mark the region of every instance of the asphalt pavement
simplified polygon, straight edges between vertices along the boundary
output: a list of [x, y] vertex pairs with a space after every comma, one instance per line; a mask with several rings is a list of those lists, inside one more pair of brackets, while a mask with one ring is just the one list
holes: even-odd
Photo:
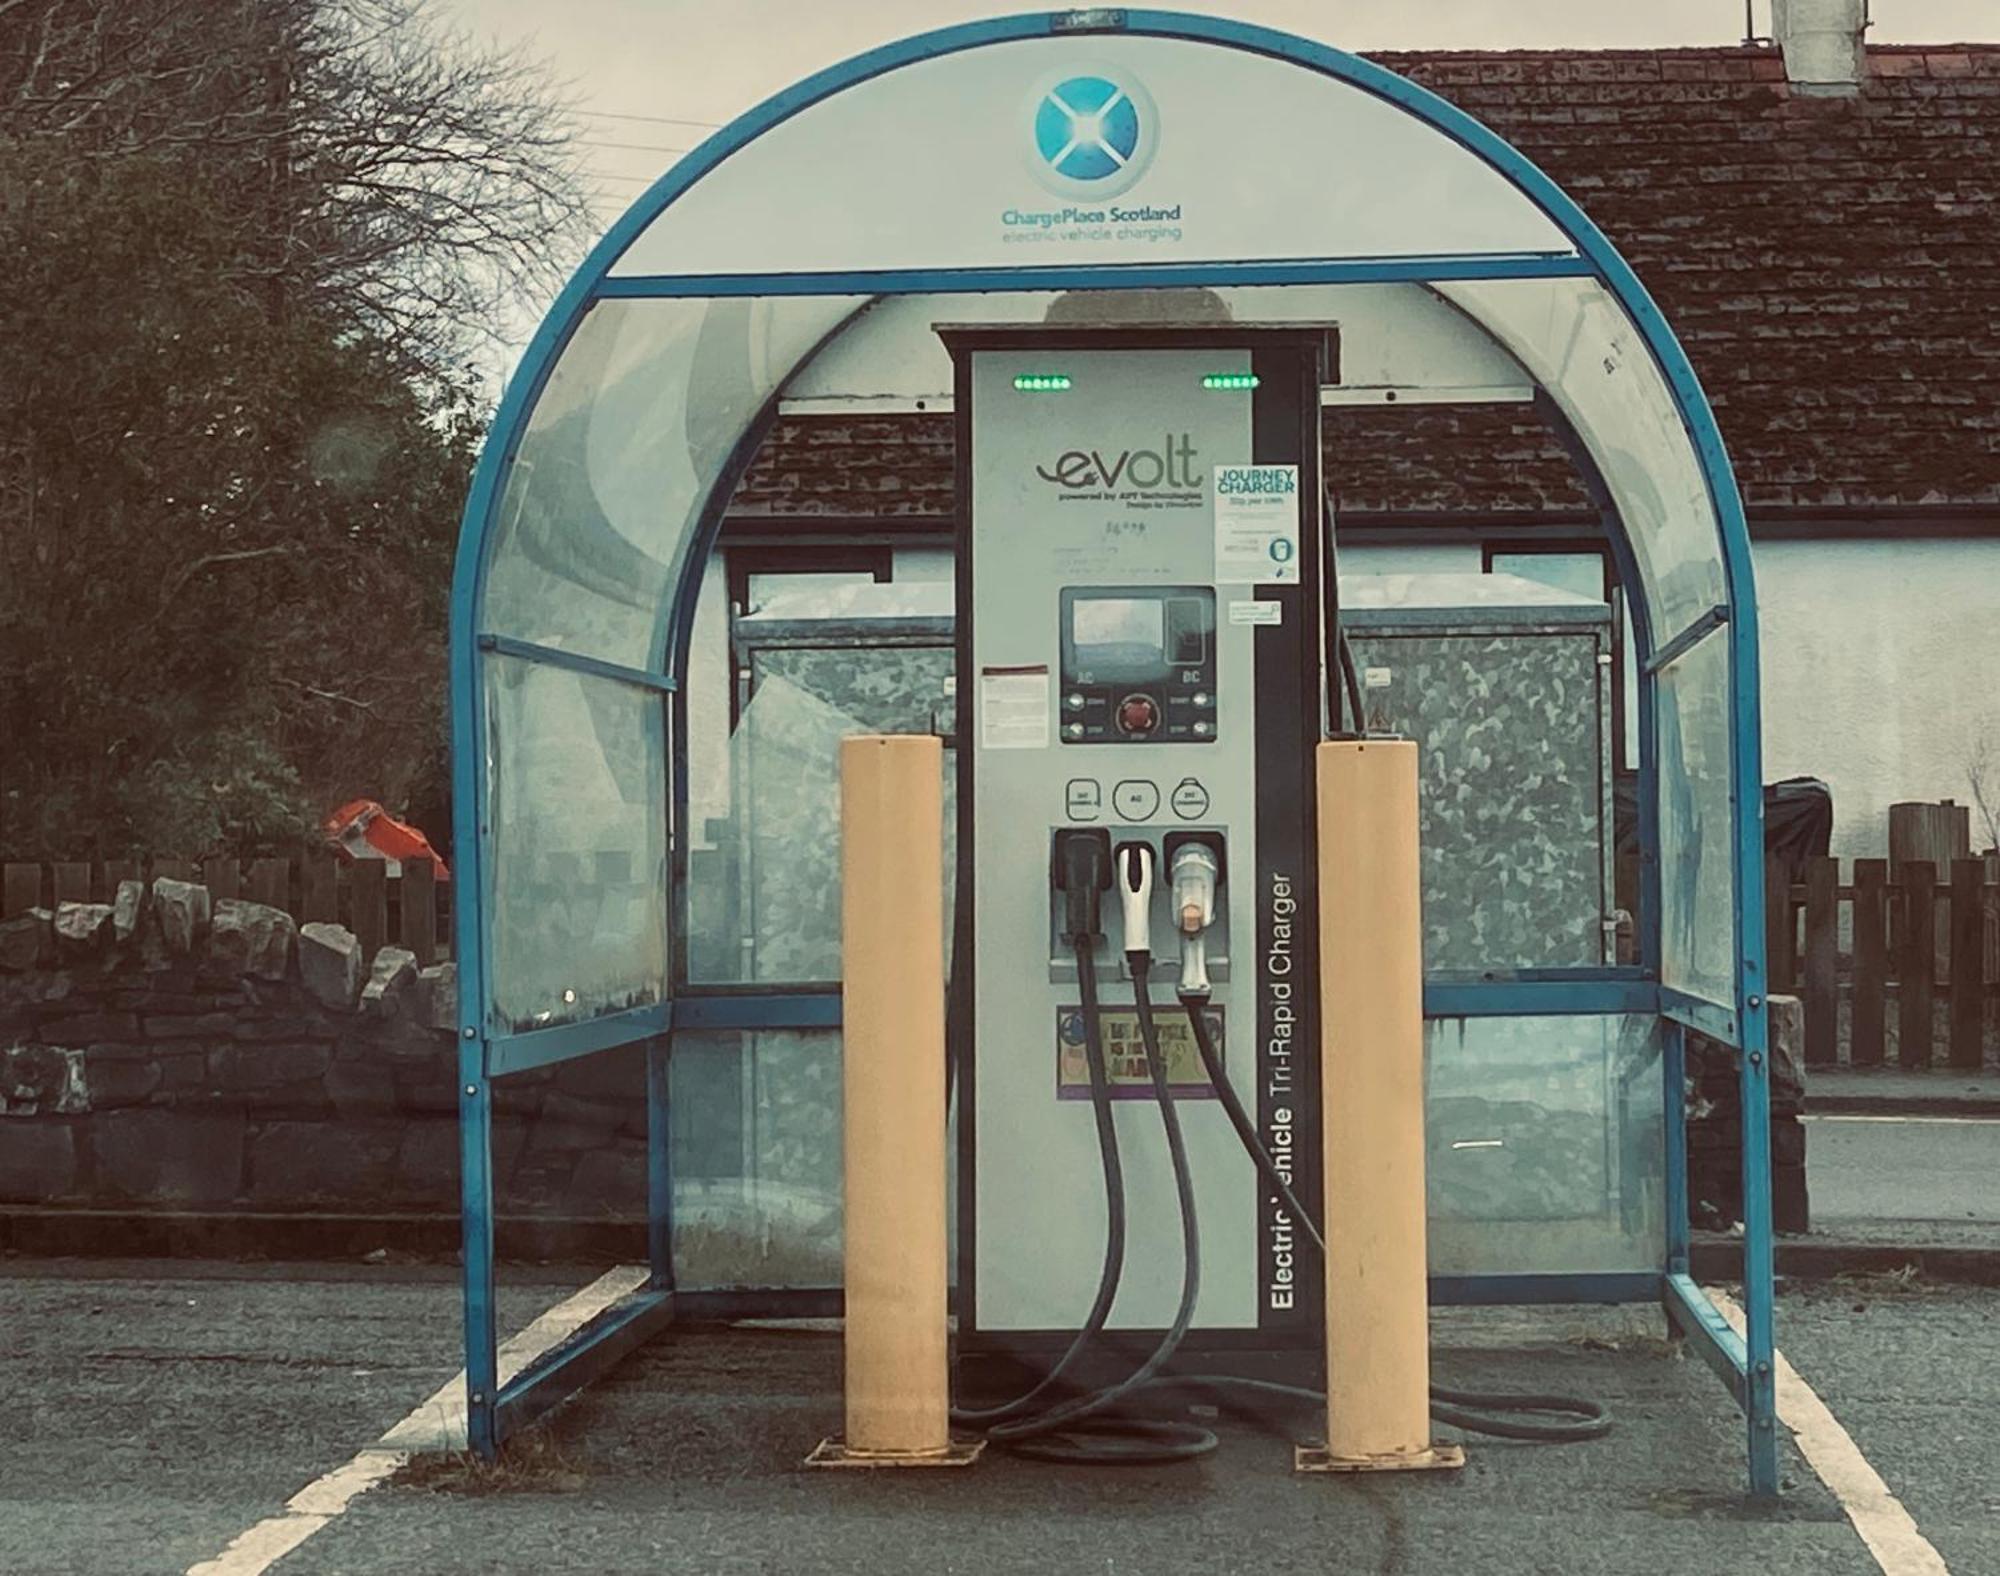
[[[839, 1341], [825, 1331], [775, 1328], [671, 1331], [561, 1413], [536, 1445], [500, 1475], [434, 1462], [362, 1497], [274, 1568], [276, 1573], [450, 1571], [840, 1572], [1177, 1571], [1618, 1572], [1679, 1568], [1842, 1573], [1877, 1569], [1833, 1498], [1788, 1445], [1784, 1504], [1770, 1511], [1743, 1500], [1742, 1421], [1714, 1376], [1666, 1342], [1655, 1310], [1441, 1310], [1436, 1321], [1436, 1373], [1445, 1383], [1585, 1392], [1608, 1400], [1618, 1424], [1610, 1439], [1554, 1449], [1475, 1440], [1464, 1472], [1339, 1479], [1294, 1476], [1287, 1439], [1247, 1423], [1223, 1422], [1223, 1450], [1193, 1466], [1086, 1471], [995, 1456], [967, 1472], [805, 1473], [799, 1459], [839, 1422]], [[454, 1372], [459, 1331], [456, 1281], [449, 1267], [229, 1265], [11, 1260], [0, 1264], [10, 1428], [0, 1432], [0, 1571], [184, 1572], [381, 1434]], [[1961, 1573], [2000, 1569], [1981, 1449], [1994, 1399], [1982, 1331], [2000, 1310], [2000, 1293], [1970, 1288], [1916, 1293], [1887, 1281], [1791, 1293], [1781, 1308], [1781, 1342], [1835, 1410]], [[591, 1271], [515, 1273], [501, 1300], [510, 1328], [561, 1299]], [[1302, 1417], [1281, 1420], [1281, 1432], [1310, 1432]]]
[[1917, 1114], [1819, 1114], [1806, 1117], [1808, 1182], [1814, 1231], [1838, 1236], [1850, 1223], [1900, 1221], [1945, 1225], [1971, 1223], [2000, 1226], [2000, 1117]]

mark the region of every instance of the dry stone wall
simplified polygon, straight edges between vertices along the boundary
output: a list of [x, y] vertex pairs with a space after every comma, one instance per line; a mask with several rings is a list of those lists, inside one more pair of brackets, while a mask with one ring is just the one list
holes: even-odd
[[[354, 934], [335, 924], [297, 924], [279, 909], [237, 900], [212, 901], [206, 887], [165, 878], [121, 885], [113, 902], [34, 910], [0, 924], [0, 1205], [213, 1211], [435, 1212], [457, 1208], [458, 1164], [455, 971], [451, 963], [420, 969], [411, 953], [388, 945], [367, 958]], [[549, 1215], [632, 1216], [643, 1212], [643, 1068], [637, 1056], [615, 1054], [507, 1079], [495, 1117], [494, 1152], [502, 1208]]]

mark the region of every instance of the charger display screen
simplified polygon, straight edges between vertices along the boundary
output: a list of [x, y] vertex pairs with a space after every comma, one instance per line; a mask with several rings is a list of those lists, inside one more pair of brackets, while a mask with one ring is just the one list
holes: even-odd
[[1062, 716], [1059, 735], [1064, 743], [1210, 743], [1216, 739], [1216, 597], [1212, 586], [1064, 587], [1060, 596]]

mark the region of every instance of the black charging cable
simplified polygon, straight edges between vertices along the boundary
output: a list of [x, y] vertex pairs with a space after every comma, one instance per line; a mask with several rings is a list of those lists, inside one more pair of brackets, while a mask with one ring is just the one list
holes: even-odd
[[1098, 1465], [1146, 1465], [1186, 1461], [1213, 1452], [1220, 1442], [1211, 1430], [1183, 1421], [1106, 1415], [1110, 1409], [1152, 1387], [1179, 1348], [1192, 1322], [1200, 1286], [1199, 1227], [1188, 1155], [1154, 1021], [1148, 983], [1150, 952], [1134, 951], [1126, 954], [1134, 977], [1135, 1005], [1155, 1098], [1161, 1112], [1173, 1172], [1182, 1231], [1184, 1263], [1182, 1292], [1172, 1323], [1145, 1362], [1124, 1380], [1044, 1414], [1028, 1430], [1012, 1424], [989, 1432], [988, 1438], [1025, 1457], [1064, 1463]]
[[[1506, 1394], [1457, 1390], [1433, 1384], [1429, 1390], [1433, 1420], [1486, 1436], [1536, 1443], [1572, 1443], [1603, 1437], [1613, 1426], [1607, 1407], [1590, 1399], [1547, 1394]], [[1261, 1140], [1225, 1072], [1206, 1019], [1207, 999], [1184, 992], [1179, 999], [1188, 1013], [1198, 1052], [1209, 1080], [1242, 1145], [1292, 1217], [1324, 1256], [1323, 1232], [1296, 1195]], [[1168, 1382], [1204, 1386], [1229, 1386], [1324, 1403], [1324, 1393], [1313, 1389], [1223, 1375], [1187, 1375]], [[1569, 1422], [1527, 1422], [1496, 1414], [1555, 1414], [1576, 1419]]]
[[1055, 1387], [1105, 1326], [1121, 1280], [1127, 1230], [1124, 1183], [1103, 1052], [1095, 973], [1095, 935], [1081, 928], [1068, 937], [1076, 960], [1085, 1039], [1084, 1046], [1107, 1208], [1105, 1251], [1096, 1293], [1084, 1323], [1059, 1359], [1028, 1391], [1008, 1402], [982, 1409], [955, 1407], [951, 1413], [952, 1422], [988, 1430], [988, 1437], [1010, 1442], [999, 1426], [1026, 1415], [1040, 1397]]
[[1108, 1465], [1158, 1464], [1188, 1460], [1216, 1449], [1218, 1441], [1212, 1431], [1184, 1422], [1109, 1415], [1112, 1408], [1155, 1383], [1191, 1327], [1200, 1281], [1199, 1232], [1190, 1165], [1147, 990], [1151, 953], [1139, 949], [1126, 953], [1135, 982], [1135, 1003], [1154, 1093], [1162, 1114], [1182, 1224], [1184, 1259], [1183, 1288], [1175, 1319], [1150, 1356], [1126, 1379], [1034, 1413], [1032, 1404], [1058, 1382], [1104, 1327], [1121, 1278], [1127, 1228], [1125, 1194], [1102, 1048], [1101, 1017], [1095, 978], [1095, 941], [1101, 933], [1101, 893], [1110, 885], [1109, 840], [1102, 832], [1076, 831], [1060, 835], [1052, 852], [1052, 881], [1064, 895], [1063, 930], [1076, 955], [1086, 1054], [1106, 1187], [1108, 1241], [1097, 1294], [1085, 1323], [1056, 1364], [1024, 1395], [993, 1409], [953, 1411], [954, 1421], [983, 1428], [989, 1441], [1021, 1456], [1069, 1464]]

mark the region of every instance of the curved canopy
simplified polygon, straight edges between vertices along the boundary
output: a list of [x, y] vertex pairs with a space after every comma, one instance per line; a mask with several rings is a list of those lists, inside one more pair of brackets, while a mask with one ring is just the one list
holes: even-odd
[[[1629, 267], [1570, 199], [1512, 148], [1439, 98], [1360, 58], [1264, 28], [1167, 12], [1116, 9], [1030, 15], [945, 29], [874, 51], [805, 80], [723, 129], [663, 177], [603, 239], [546, 318], [503, 401], [466, 505], [451, 629], [470, 1384], [474, 1440], [493, 1443], [491, 1079], [680, 1029], [823, 1030], [840, 1022], [824, 948], [772, 986], [725, 989], [691, 979], [678, 919], [691, 888], [687, 672], [701, 578], [730, 495], [785, 396], [900, 402], [940, 397], [939, 320], [1074, 321], [1079, 308], [1116, 320], [1198, 312], [1247, 324], [1332, 321], [1368, 368], [1447, 363], [1447, 386], [1532, 386], [1570, 439], [1626, 589], [1638, 654], [1639, 966], [1488, 972], [1485, 1006], [1448, 1009], [1466, 1046], [1598, 1032], [1635, 1047], [1634, 1076], [1598, 1096], [1623, 1111], [1648, 1078], [1678, 1135], [1683, 1028], [1742, 1047], [1747, 1335], [1735, 1337], [1687, 1278], [1685, 1166], [1672, 1138], [1649, 1140], [1667, 1182], [1619, 1231], [1750, 1412], [1753, 1487], [1774, 1490], [1762, 829], [1754, 599], [1743, 511], [1712, 415], [1680, 347]], [[836, 707], [775, 723], [774, 773], [824, 782]], [[650, 1170], [654, 1287], [671, 1284], [671, 1166]], [[668, 1070], [656, 1057], [650, 1127], [663, 1157]], [[824, 1058], [800, 1088], [821, 1113], [829, 1106]], [[830, 840], [830, 792], [818, 790], [809, 834]]]
[[[716, 134], [648, 191], [598, 246], [544, 323], [503, 403], [468, 505], [455, 589], [453, 638], [462, 820], [460, 867], [478, 894], [462, 944], [468, 1031], [502, 1040], [597, 1016], [655, 1009], [673, 994], [667, 836], [676, 766], [661, 705], [684, 661], [694, 590], [728, 495], [785, 390], [803, 374], [866, 363], [850, 346], [897, 344], [907, 360], [931, 317], [967, 315], [967, 298], [1005, 292], [1015, 319], [1039, 315], [1058, 292], [1203, 289], [1243, 320], [1298, 319], [1288, 294], [1339, 317], [1338, 288], [1405, 283], [1447, 303], [1554, 402], [1603, 491], [1641, 642], [1652, 819], [1659, 847], [1657, 930], [1662, 984], [1713, 1005], [1729, 1035], [1757, 987], [1760, 845], [1753, 603], [1743, 513], [1710, 411], [1677, 344], [1630, 269], [1572, 202], [1508, 145], [1433, 95], [1357, 57], [1265, 29], [1169, 12], [1047, 13], [946, 29], [876, 51], [804, 81]], [[552, 838], [597, 875], [588, 962], [557, 942], [578, 916], [550, 905]], [[887, 313], [876, 304], [911, 297], [958, 299], [933, 313]]]

